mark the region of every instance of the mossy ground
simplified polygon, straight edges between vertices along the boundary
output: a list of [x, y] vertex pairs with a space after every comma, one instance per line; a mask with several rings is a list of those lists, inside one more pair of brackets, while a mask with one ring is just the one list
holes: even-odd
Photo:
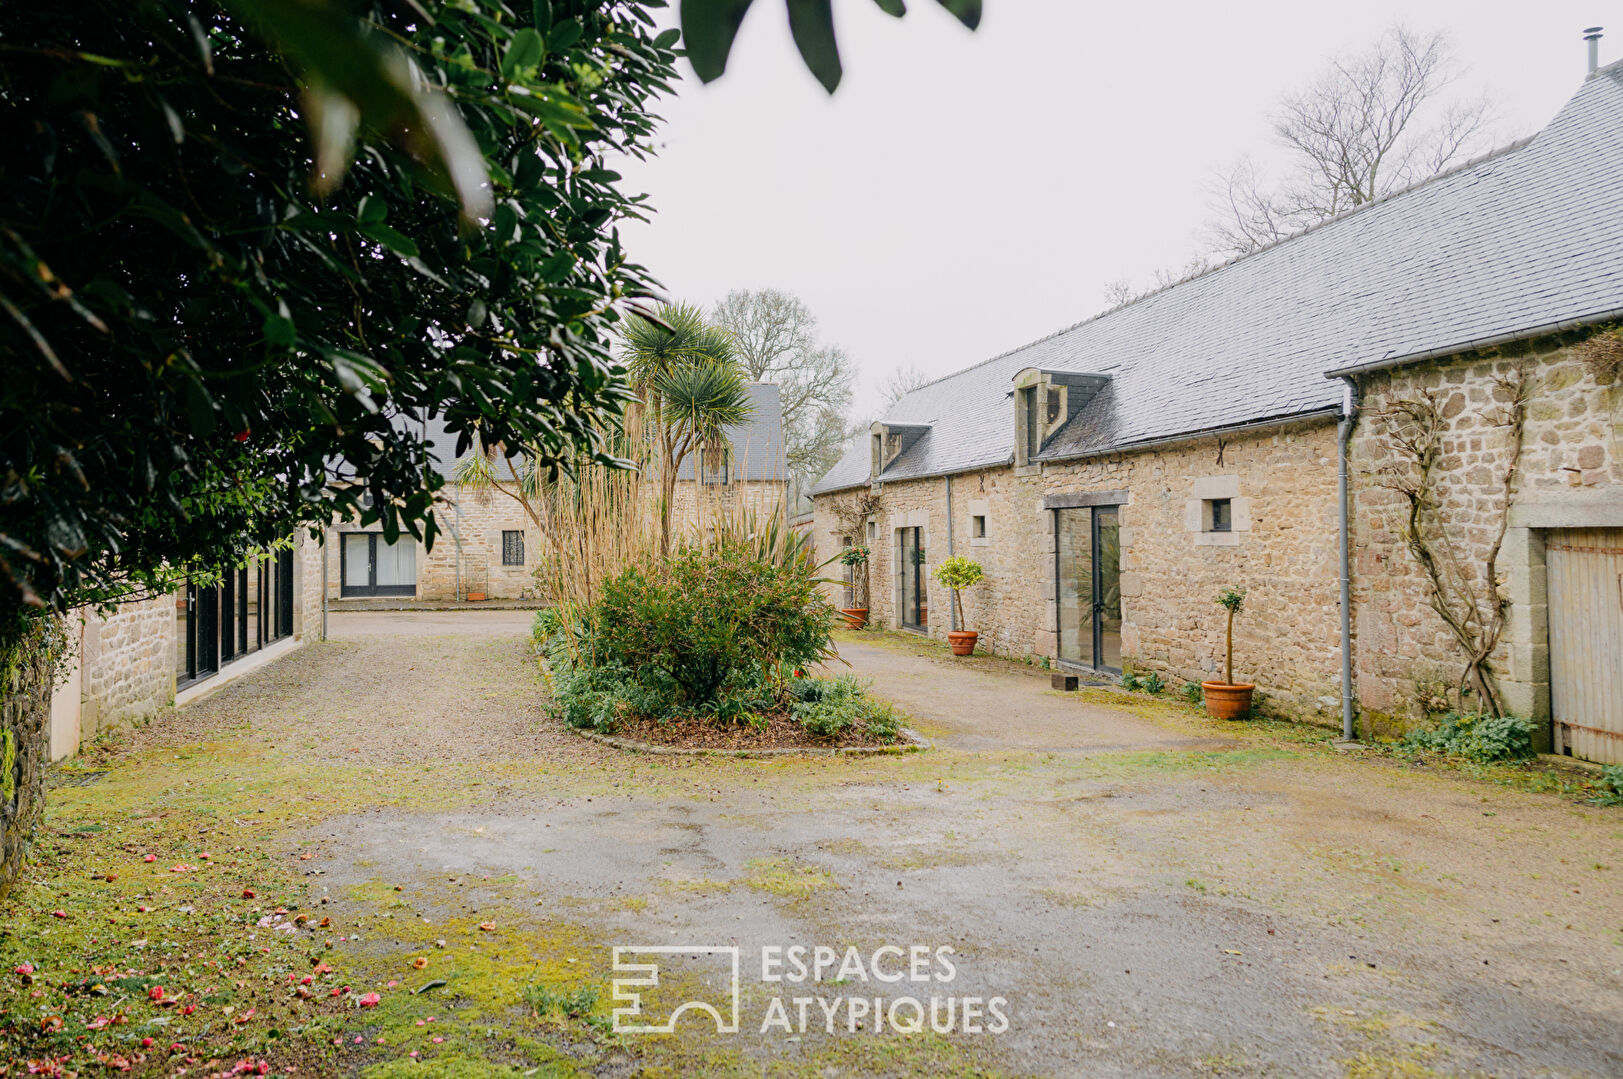
[[[1190, 738], [1185, 749], [964, 752], [948, 739], [930, 753], [873, 759], [668, 759], [626, 755], [568, 736], [545, 721], [539, 686], [522, 644], [425, 639], [394, 650], [339, 641], [305, 650], [235, 687], [57, 768], [46, 830], [0, 928], [0, 1060], [8, 1071], [215, 1075], [246, 1066], [305, 1076], [873, 1076], [1047, 1074], [983, 1041], [939, 1036], [807, 1037], [789, 1044], [683, 1029], [679, 1036], [615, 1037], [602, 956], [621, 939], [607, 925], [663, 931], [673, 911], [756, 909], [870, 949], [892, 939], [886, 921], [849, 925], [844, 918], [887, 910], [875, 884], [906, 897], [971, 879], [999, 892], [1009, 925], [1050, 924], [1044, 950], [1075, 940], [1076, 920], [1161, 901], [1194, 909], [1197, 926], [1228, 911], [1388, 938], [1437, 958], [1489, 934], [1508, 951], [1581, 960], [1562, 924], [1609, 953], [1623, 946], [1623, 922], [1603, 907], [1618, 888], [1617, 813], [1501, 789], [1494, 769], [1444, 769], [1389, 759], [1352, 760], [1327, 748], [1329, 733], [1272, 723], [1218, 724], [1177, 701], [1102, 689], [1051, 695], [1054, 708], [1104, 707]], [[758, 831], [761, 850], [722, 866], [674, 861], [623, 892], [536, 895], [528, 868], [433, 874], [407, 868], [381, 848], [343, 864], [321, 837], [371, 818], [409, 827], [513, 805], [594, 805], [669, 806], [710, 823]], [[1334, 1044], [1323, 1058], [1346, 1076], [1465, 1074], [1421, 1007], [1346, 1010], [1342, 986], [1384, 994], [1387, 974], [1352, 961], [1313, 972], [1321, 1010], [1278, 1020]], [[1146, 1069], [1192, 1074], [1281, 1074], [1238, 1034], [1212, 1049], [1135, 1057]], [[1056, 1011], [1043, 1036], [1076, 1060], [1111, 1050], [1065, 983], [1027, 986]], [[650, 998], [668, 1004], [698, 990], [697, 975], [668, 979]], [[787, 834], [796, 815], [817, 815], [830, 826], [799, 843]], [[968, 939], [966, 954], [1013, 963], [988, 940]], [[1560, 836], [1560, 851], [1525, 841], [1530, 832]]]

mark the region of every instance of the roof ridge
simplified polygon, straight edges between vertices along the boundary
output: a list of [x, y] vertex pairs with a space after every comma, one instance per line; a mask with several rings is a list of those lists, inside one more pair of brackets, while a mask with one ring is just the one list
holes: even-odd
[[[1535, 132], [1451, 166], [1397, 190], [1389, 192], [1250, 251], [1230, 258], [1138, 296], [1124, 303], [1093, 315], [916, 387], [898, 400], [898, 404], [914, 393], [965, 374], [1124, 310], [1179, 286], [1195, 281], [1351, 217], [1370, 208], [1411, 193], [1432, 183], [1525, 148], [1540, 134]], [[1623, 66], [1622, 59], [1607, 67]]]

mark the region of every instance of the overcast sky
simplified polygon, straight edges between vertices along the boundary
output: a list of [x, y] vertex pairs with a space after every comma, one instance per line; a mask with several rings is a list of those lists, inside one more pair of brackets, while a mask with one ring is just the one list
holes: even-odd
[[1468, 89], [1486, 89], [1497, 106], [1493, 145], [1535, 132], [1576, 89], [1585, 72], [1584, 26], [1611, 25], [1601, 62], [1623, 57], [1623, 0], [1383, 0], [1357, 5], [1304, 4], [1299, 0], [1165, 0], [1156, 4], [1070, 0], [986, 0], [982, 27], [971, 34], [930, 0], [913, 0], [901, 21], [886, 16], [869, 0], [834, 0], [845, 74], [837, 94], [826, 96], [794, 53], [781, 0], [755, 0], [722, 80], [705, 87], [689, 74], [659, 110], [667, 120], [657, 160], [625, 167], [629, 190], [647, 190], [658, 212], [651, 225], [625, 229], [629, 250], [664, 282], [672, 298], [710, 304], [733, 288], [777, 287], [799, 295], [819, 317], [823, 339], [844, 346], [860, 368], [857, 413], [867, 414], [889, 372], [910, 365], [941, 376], [1098, 313], [1107, 282], [1182, 264], [1198, 249], [1214, 176], [1244, 152], [1276, 161], [1268, 119], [1279, 95], [1310, 81], [1336, 51], [1366, 45], [1400, 17], [1415, 31], [1447, 30]]

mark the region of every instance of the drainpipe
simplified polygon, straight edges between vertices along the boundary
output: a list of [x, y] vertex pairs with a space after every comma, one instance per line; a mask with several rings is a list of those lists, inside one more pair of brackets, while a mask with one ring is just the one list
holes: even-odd
[[[947, 530], [947, 553], [950, 558], [954, 555], [954, 541], [952, 487], [952, 476], [947, 474], [944, 478], [945, 483]], [[957, 612], [956, 605], [952, 602], [949, 594], [948, 606], [949, 610], [949, 625], [951, 630], [955, 632], [962, 628], [957, 625]]]
[[328, 640], [328, 560], [330, 551], [325, 544], [330, 532], [325, 526], [322, 531], [322, 541], [320, 545], [321, 565], [321, 640]]
[[1352, 673], [1351, 578], [1349, 531], [1350, 526], [1349, 461], [1350, 441], [1358, 412], [1358, 396], [1356, 382], [1347, 376], [1343, 381], [1343, 395], [1342, 417], [1338, 424], [1338, 529], [1342, 711], [1343, 741], [1353, 742], [1357, 737]]

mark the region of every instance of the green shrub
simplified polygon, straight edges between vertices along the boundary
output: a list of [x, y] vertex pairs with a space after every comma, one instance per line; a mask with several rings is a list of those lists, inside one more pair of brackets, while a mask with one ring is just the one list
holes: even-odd
[[1144, 676], [1139, 681], [1142, 691], [1154, 695], [1160, 695], [1166, 687], [1163, 679], [1158, 673], [1152, 672]]
[[870, 696], [868, 692], [869, 682], [848, 674], [832, 679], [797, 679], [792, 689], [791, 715], [810, 733], [819, 737], [834, 737], [854, 727], [880, 740], [893, 742], [899, 734], [902, 720], [893, 707]]
[[811, 667], [834, 654], [830, 634], [835, 613], [819, 591], [814, 567], [805, 557], [777, 563], [755, 559], [744, 546], [724, 541], [708, 548], [685, 547], [645, 569], [632, 568], [604, 583], [602, 598], [588, 616], [597, 662], [631, 671], [640, 680], [674, 685], [681, 703], [698, 710], [714, 705], [727, 693], [758, 685], [776, 673], [781, 663], [800, 668]]
[[1180, 690], [1180, 696], [1190, 704], [1197, 705], [1203, 703], [1203, 690], [1201, 684], [1195, 681], [1186, 681]]
[[1611, 764], [1603, 766], [1600, 779], [1597, 784], [1598, 794], [1590, 800], [1597, 805], [1617, 806], [1623, 804], [1623, 764]]
[[1141, 687], [1140, 677], [1130, 670], [1124, 670], [1121, 676], [1120, 684], [1123, 689], [1132, 692], [1138, 691]]
[[1528, 758], [1534, 755], [1532, 743], [1533, 725], [1527, 720], [1513, 716], [1496, 717], [1485, 713], [1448, 713], [1442, 717], [1437, 729], [1412, 731], [1399, 744], [1404, 749], [1435, 752], [1461, 757], [1481, 763], [1487, 763]]

